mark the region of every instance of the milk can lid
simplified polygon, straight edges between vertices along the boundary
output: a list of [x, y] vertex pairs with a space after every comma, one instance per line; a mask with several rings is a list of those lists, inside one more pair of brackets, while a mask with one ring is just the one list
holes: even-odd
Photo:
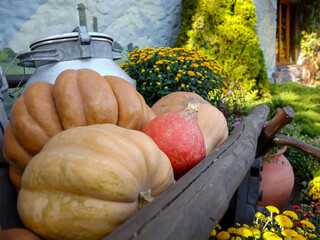
[[104, 41], [109, 42], [112, 46], [113, 40], [113, 38], [108, 35], [102, 33], [96, 32], [88, 32], [86, 27], [84, 26], [77, 26], [72, 32], [55, 35], [50, 36], [38, 39], [30, 43], [30, 49], [32, 50], [37, 47], [44, 45], [57, 43], [62, 42], [71, 41], [75, 41], [80, 40], [81, 44], [90, 44], [91, 41]]

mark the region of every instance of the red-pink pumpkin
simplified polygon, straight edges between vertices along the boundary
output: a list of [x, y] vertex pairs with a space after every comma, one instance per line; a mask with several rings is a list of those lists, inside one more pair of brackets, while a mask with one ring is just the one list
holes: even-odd
[[197, 121], [197, 113], [198, 105], [192, 104], [185, 109], [167, 113], [158, 116], [149, 122], [144, 129], [143, 132], [150, 136], [158, 146], [168, 157], [172, 165], [175, 177], [175, 179], [179, 179], [181, 177], [204, 158], [206, 155], [206, 151], [204, 137]]

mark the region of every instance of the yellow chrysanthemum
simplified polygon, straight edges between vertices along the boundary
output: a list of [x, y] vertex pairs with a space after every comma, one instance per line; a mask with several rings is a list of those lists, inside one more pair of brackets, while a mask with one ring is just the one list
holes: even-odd
[[269, 212], [278, 214], [281, 212], [278, 210], [279, 209], [273, 206], [269, 206], [271, 205], [267, 206], [266, 208]]
[[181, 84], [181, 87], [184, 88], [185, 86], [185, 84]]
[[219, 240], [226, 240], [230, 239], [230, 234], [226, 231], [222, 231], [220, 232], [216, 235], [216, 238]]
[[170, 70], [171, 68], [169, 66], [165, 69]]
[[175, 81], [178, 82], [179, 80], [178, 76], [177, 78], [176, 76]]
[[158, 85], [162, 84], [160, 82], [156, 82], [157, 86]]
[[301, 220], [300, 223], [310, 229], [315, 229], [315, 227], [312, 223], [307, 220]]
[[231, 227], [227, 229], [227, 232], [230, 234], [236, 234], [237, 233], [237, 229], [235, 227]]
[[280, 238], [276, 233], [269, 231], [265, 231], [267, 232], [264, 232], [263, 236], [263, 240], [282, 240], [281, 236]]
[[293, 223], [290, 218], [284, 215], [277, 215], [275, 218], [276, 222], [282, 227], [287, 228], [291, 228], [293, 227]]
[[188, 75], [192, 77], [193, 76], [195, 76], [195, 73], [192, 71], [188, 71], [188, 73], [187, 71]]
[[161, 78], [161, 75], [159, 73], [158, 77]]
[[198, 83], [199, 84], [203, 83], [199, 80]]
[[181, 77], [182, 76], [180, 72], [179, 74], [178, 72], [177, 77]]
[[166, 89], [168, 89], [168, 86], [163, 87]]
[[297, 215], [294, 211], [287, 210], [283, 212], [282, 213], [282, 214], [292, 218], [292, 219], [297, 220], [298, 220], [298, 216]]
[[252, 232], [253, 236], [257, 238], [260, 237], [261, 233], [259, 229], [255, 228], [251, 228], [250, 231]]
[[202, 65], [206, 67], [210, 67], [210, 63], [208, 62], [204, 62]]
[[127, 65], [125, 64], [127, 63], [123, 63], [119, 66], [122, 68]]
[[285, 230], [281, 231], [281, 233], [283, 236], [296, 237], [298, 236], [298, 233], [295, 231], [291, 229], [283, 229]]
[[210, 235], [212, 236], [216, 236], [216, 231], [217, 230], [213, 229]]
[[[265, 215], [260, 212], [256, 212], [255, 216], [259, 219], [265, 218]], [[230, 100], [231, 102], [229, 103], [232, 103], [232, 100]]]
[[197, 72], [196, 73], [199, 77], [203, 77], [203, 75], [201, 73]]
[[235, 237], [231, 237], [230, 240], [242, 240], [241, 237], [237, 237], [239, 236]]
[[181, 56], [177, 58], [177, 60], [181, 60], [180, 61], [185, 59], [183, 58], [185, 57]]
[[226, 96], [228, 93], [228, 91], [224, 88], [221, 89]]
[[155, 71], [159, 71], [159, 68], [155, 68]]
[[163, 61], [162, 60], [158, 60], [155, 64], [159, 65], [163, 64]]
[[252, 237], [253, 235], [250, 229], [249, 229], [245, 227], [241, 227], [237, 229], [237, 234], [243, 237], [249, 238], [247, 237]]
[[295, 237], [292, 237], [292, 240], [307, 240], [305, 237], [299, 234]]
[[145, 71], [145, 69], [142, 69], [141, 72], [144, 73]]
[[317, 235], [313, 233], [309, 233], [308, 236], [308, 238], [312, 239], [313, 238], [317, 238]]

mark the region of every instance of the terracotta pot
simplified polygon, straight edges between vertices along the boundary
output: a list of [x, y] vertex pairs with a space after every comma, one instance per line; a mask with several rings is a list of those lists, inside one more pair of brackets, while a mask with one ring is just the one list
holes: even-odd
[[262, 172], [262, 180], [260, 183], [260, 188], [263, 192], [262, 201], [257, 203], [260, 206], [266, 206], [271, 205], [277, 207], [281, 211], [283, 210], [291, 195], [293, 189], [294, 183], [294, 174], [292, 166], [288, 160], [283, 154], [287, 149], [286, 145], [284, 148], [280, 150], [273, 156], [266, 155], [267, 158], [273, 162], [262, 161], [264, 165]]

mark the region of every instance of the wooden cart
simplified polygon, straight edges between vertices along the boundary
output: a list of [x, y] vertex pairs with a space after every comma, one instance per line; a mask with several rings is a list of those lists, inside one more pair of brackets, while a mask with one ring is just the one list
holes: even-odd
[[[237, 222], [241, 224], [245, 223], [250, 224], [254, 219], [254, 215], [258, 208], [257, 202], [263, 197], [260, 187], [262, 163], [261, 158], [269, 149], [275, 146], [285, 145], [294, 147], [316, 157], [320, 158], [320, 149], [306, 144], [300, 141], [284, 136], [280, 136], [276, 134], [282, 127], [291, 122], [294, 116], [293, 110], [288, 106], [279, 110], [274, 118], [267, 125], [266, 123], [270, 110], [266, 104], [260, 104], [237, 126], [224, 144], [209, 155], [156, 199], [138, 212], [107, 236], [103, 240], [128, 240], [134, 239], [149, 240], [182, 239], [187, 240], [208, 239], [212, 230], [217, 223], [231, 225]], [[8, 176], [8, 164], [4, 162], [1, 155], [0, 162], [0, 224], [3, 229], [15, 227], [23, 227], [23, 224], [19, 218], [16, 208], [17, 193]], [[4, 120], [1, 113], [0, 147], [2, 151], [4, 125], [7, 120], [7, 115]], [[0, 100], [0, 109], [3, 104]]]

